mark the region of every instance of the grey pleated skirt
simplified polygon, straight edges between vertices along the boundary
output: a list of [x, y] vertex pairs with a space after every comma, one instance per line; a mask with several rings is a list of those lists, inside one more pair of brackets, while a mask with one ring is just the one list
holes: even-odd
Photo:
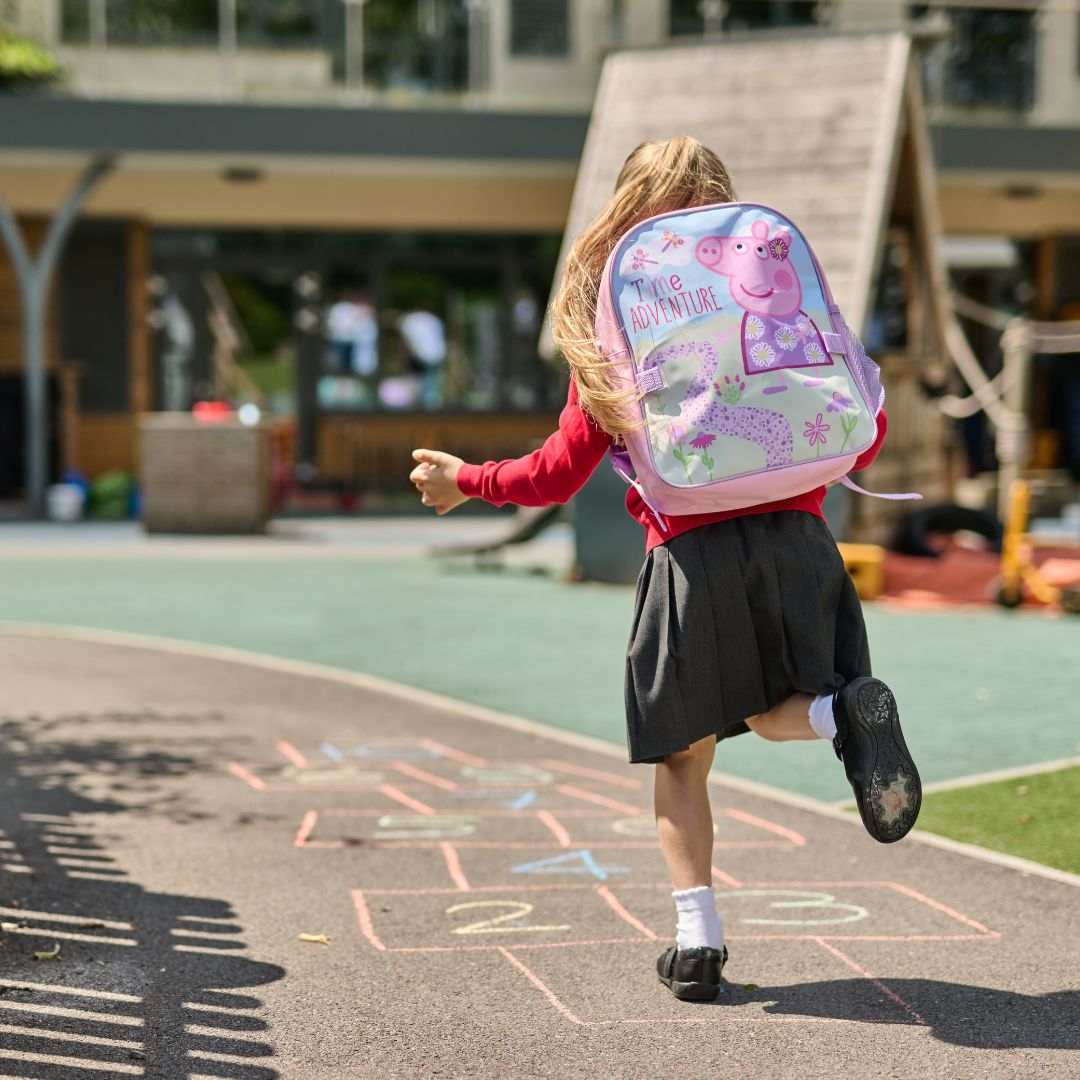
[[747, 732], [746, 718], [765, 712], [795, 692], [827, 693], [854, 677], [871, 674], [870, 657], [860, 601], [825, 521], [810, 513], [792, 510], [750, 515], [701, 526], [677, 536], [649, 552], [638, 580], [633, 624], [626, 659], [625, 696], [630, 763], [653, 763], [711, 734], [721, 739]]

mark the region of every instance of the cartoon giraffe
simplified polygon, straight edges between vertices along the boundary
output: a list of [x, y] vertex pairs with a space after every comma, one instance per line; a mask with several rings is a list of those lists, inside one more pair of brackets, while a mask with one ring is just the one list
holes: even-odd
[[720, 360], [715, 348], [709, 341], [699, 340], [681, 343], [656, 350], [647, 357], [643, 365], [644, 372], [678, 357], [696, 355], [702, 357], [702, 363], [687, 388], [680, 412], [683, 422], [708, 432], [742, 439], [760, 446], [765, 453], [766, 467], [780, 467], [793, 462], [793, 434], [788, 420], [782, 413], [757, 407], [729, 405], [717, 399], [712, 390], [712, 382], [719, 368]]

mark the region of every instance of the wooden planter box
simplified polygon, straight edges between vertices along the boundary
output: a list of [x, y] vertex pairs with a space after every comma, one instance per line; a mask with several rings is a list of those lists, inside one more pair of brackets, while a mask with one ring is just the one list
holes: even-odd
[[206, 424], [180, 413], [147, 414], [140, 418], [142, 521], [147, 533], [248, 534], [265, 532], [270, 510], [269, 471], [269, 430], [263, 425], [248, 427], [233, 421]]

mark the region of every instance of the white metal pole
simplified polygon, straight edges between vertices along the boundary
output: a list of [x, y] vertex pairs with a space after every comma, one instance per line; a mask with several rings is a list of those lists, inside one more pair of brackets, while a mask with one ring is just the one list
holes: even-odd
[[488, 80], [487, 61], [488, 57], [487, 40], [487, 21], [488, 9], [487, 0], [467, 0], [468, 18], [468, 75], [467, 84], [471, 95], [479, 95], [487, 88]]
[[86, 198], [97, 184], [114, 166], [114, 160], [105, 156], [94, 159], [84, 170], [50, 224], [36, 261], [30, 256], [15, 217], [0, 198], [0, 234], [6, 243], [20, 288], [23, 324], [26, 494], [31, 512], [36, 517], [44, 516], [48, 466], [48, 409], [45, 361], [45, 328], [47, 300], [53, 275], [65, 242]]
[[230, 98], [236, 96], [236, 68], [238, 39], [237, 22], [237, 7], [236, 0], [219, 0], [219, 50], [221, 63], [220, 68], [220, 81], [219, 93], [221, 97]]
[[344, 0], [346, 21], [345, 32], [345, 78], [346, 88], [350, 95], [359, 95], [364, 87], [364, 15], [363, 11], [366, 0]]
[[93, 72], [94, 93], [101, 95], [106, 93], [108, 86], [107, 70], [108, 60], [107, 52], [108, 40], [106, 0], [88, 0], [89, 43], [93, 59]]
[[1004, 398], [1008, 410], [1007, 417], [997, 423], [996, 449], [999, 465], [998, 511], [1002, 522], [1007, 516], [1009, 493], [1012, 482], [1020, 478], [1027, 464], [1029, 453], [1029, 428], [1028, 413], [1030, 398], [1029, 388], [1033, 342], [1032, 328], [1025, 319], [1014, 318], [1002, 335]]

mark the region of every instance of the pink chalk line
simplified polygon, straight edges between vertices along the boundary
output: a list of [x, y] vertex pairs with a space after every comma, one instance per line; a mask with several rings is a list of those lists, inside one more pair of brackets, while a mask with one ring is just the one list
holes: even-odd
[[318, 812], [315, 810], [309, 810], [305, 814], [301, 824], [296, 834], [293, 846], [302, 847], [306, 845], [318, 819]]
[[947, 915], [958, 921], [975, 929], [986, 935], [993, 937], [1000, 937], [1000, 933], [989, 929], [974, 920], [959, 913], [943, 904], [928, 897], [909, 887], [891, 881], [883, 883], [901, 894], [905, 895]]
[[583, 1025], [582, 1021], [565, 1005], [560, 1000], [532, 970], [511, 953], [507, 948], [499, 946], [499, 951], [502, 955], [539, 989], [560, 1014], [575, 1025]]
[[713, 865], [712, 870], [713, 877], [734, 888], [742, 888], [742, 883], [717, 867]]
[[656, 1017], [587, 1021], [580, 1018], [568, 1007], [558, 997], [534, 971], [507, 948], [500, 946], [497, 950], [532, 983], [564, 1018], [575, 1025], [591, 1027], [607, 1027], [630, 1024], [692, 1024], [773, 1023], [783, 1022], [840, 1023], [849, 1022], [842, 1018], [828, 1017], [766, 1016], [733, 1016], [722, 1010], [727, 1015], [704, 1017]]
[[[512, 850], [530, 848], [543, 849], [557, 846], [549, 843], [534, 841], [480, 841], [458, 840], [454, 842], [458, 848], [493, 849]], [[778, 840], [774, 841], [740, 841], [718, 842], [713, 847], [718, 850], [790, 850], [791, 844]], [[657, 842], [635, 842], [583, 841], [583, 845], [595, 850], [658, 850]], [[376, 848], [388, 848], [433, 847], [437, 845], [436, 840], [387, 840], [371, 842], [369, 846]], [[573, 842], [563, 829], [567, 839], [564, 843], [560, 838], [559, 848], [573, 847]], [[547, 811], [539, 811], [536, 818], [543, 821]], [[468, 817], [477, 816], [469, 813]]]
[[583, 777], [607, 782], [614, 785], [631, 789], [639, 789], [643, 786], [640, 781], [600, 770], [589, 768], [552, 759], [542, 759], [539, 764], [558, 771]]
[[431, 816], [438, 813], [435, 809], [405, 793], [393, 785], [384, 784], [379, 786], [377, 790], [383, 794], [420, 814]]
[[391, 768], [406, 775], [410, 776], [427, 784], [451, 792], [458, 790], [458, 785], [452, 781], [438, 776], [405, 762], [398, 761], [391, 764]]
[[260, 791], [265, 791], [267, 787], [266, 783], [241, 764], [234, 762], [229, 762], [228, 767], [230, 772], [254, 789]]
[[803, 836], [785, 827], [740, 810], [732, 808], [724, 808], [723, 813], [727, 816], [745, 823], [771, 832], [787, 839], [796, 846], [805, 846], [806, 840]]
[[460, 860], [456, 850], [452, 844], [444, 841], [439, 845], [444, 857], [449, 875], [460, 891], [470, 891], [471, 887], [463, 871]]
[[569, 834], [562, 824], [548, 811], [538, 811], [536, 816], [539, 821], [543, 822], [553, 834], [561, 847], [566, 848], [570, 848], [572, 844]]
[[[524, 819], [533, 820], [540, 811], [503, 809], [474, 809], [470, 807], [464, 816], [479, 818], [511, 817], [520, 821]], [[603, 812], [595, 809], [569, 809], [559, 808], [557, 812], [560, 818], [581, 818], [606, 821], [619, 820], [626, 816], [612, 811]], [[379, 817], [386, 814], [385, 808], [372, 809], [332, 808], [324, 811], [327, 816], [352, 817]], [[440, 809], [438, 813], [457, 817], [462, 805], [458, 803], [452, 810]], [[399, 790], [405, 790], [405, 785], [397, 785]], [[328, 789], [318, 788], [319, 794]], [[378, 790], [378, 787], [364, 790]]]
[[362, 890], [352, 890], [352, 896], [360, 927], [362, 932], [372, 946], [381, 951], [387, 951], [386, 947], [376, 935], [370, 913], [362, 894]]
[[636, 929], [648, 940], [659, 940], [658, 936], [650, 928], [635, 917], [626, 909], [606, 886], [598, 886], [596, 891], [614, 911], [630, 925]]
[[291, 743], [286, 740], [277, 740], [274, 744], [275, 748], [288, 760], [297, 767], [303, 769], [308, 767], [308, 759]]
[[486, 759], [471, 755], [430, 738], [424, 737], [419, 740], [419, 745], [427, 749], [435, 751], [443, 756], [460, 763], [477, 767], [483, 767], [489, 763]]
[[636, 816], [644, 812], [642, 808], [614, 800], [602, 795], [585, 790], [569, 784], [561, 784], [556, 786], [556, 790], [563, 794], [602, 806], [621, 811], [627, 814]]
[[926, 1022], [913, 1007], [883, 982], [878, 979], [856, 963], [844, 953], [830, 944], [823, 937], [814, 939], [822, 948], [831, 953], [863, 978], [867, 979], [885, 995], [913, 1018], [917, 1025], [926, 1026]]

